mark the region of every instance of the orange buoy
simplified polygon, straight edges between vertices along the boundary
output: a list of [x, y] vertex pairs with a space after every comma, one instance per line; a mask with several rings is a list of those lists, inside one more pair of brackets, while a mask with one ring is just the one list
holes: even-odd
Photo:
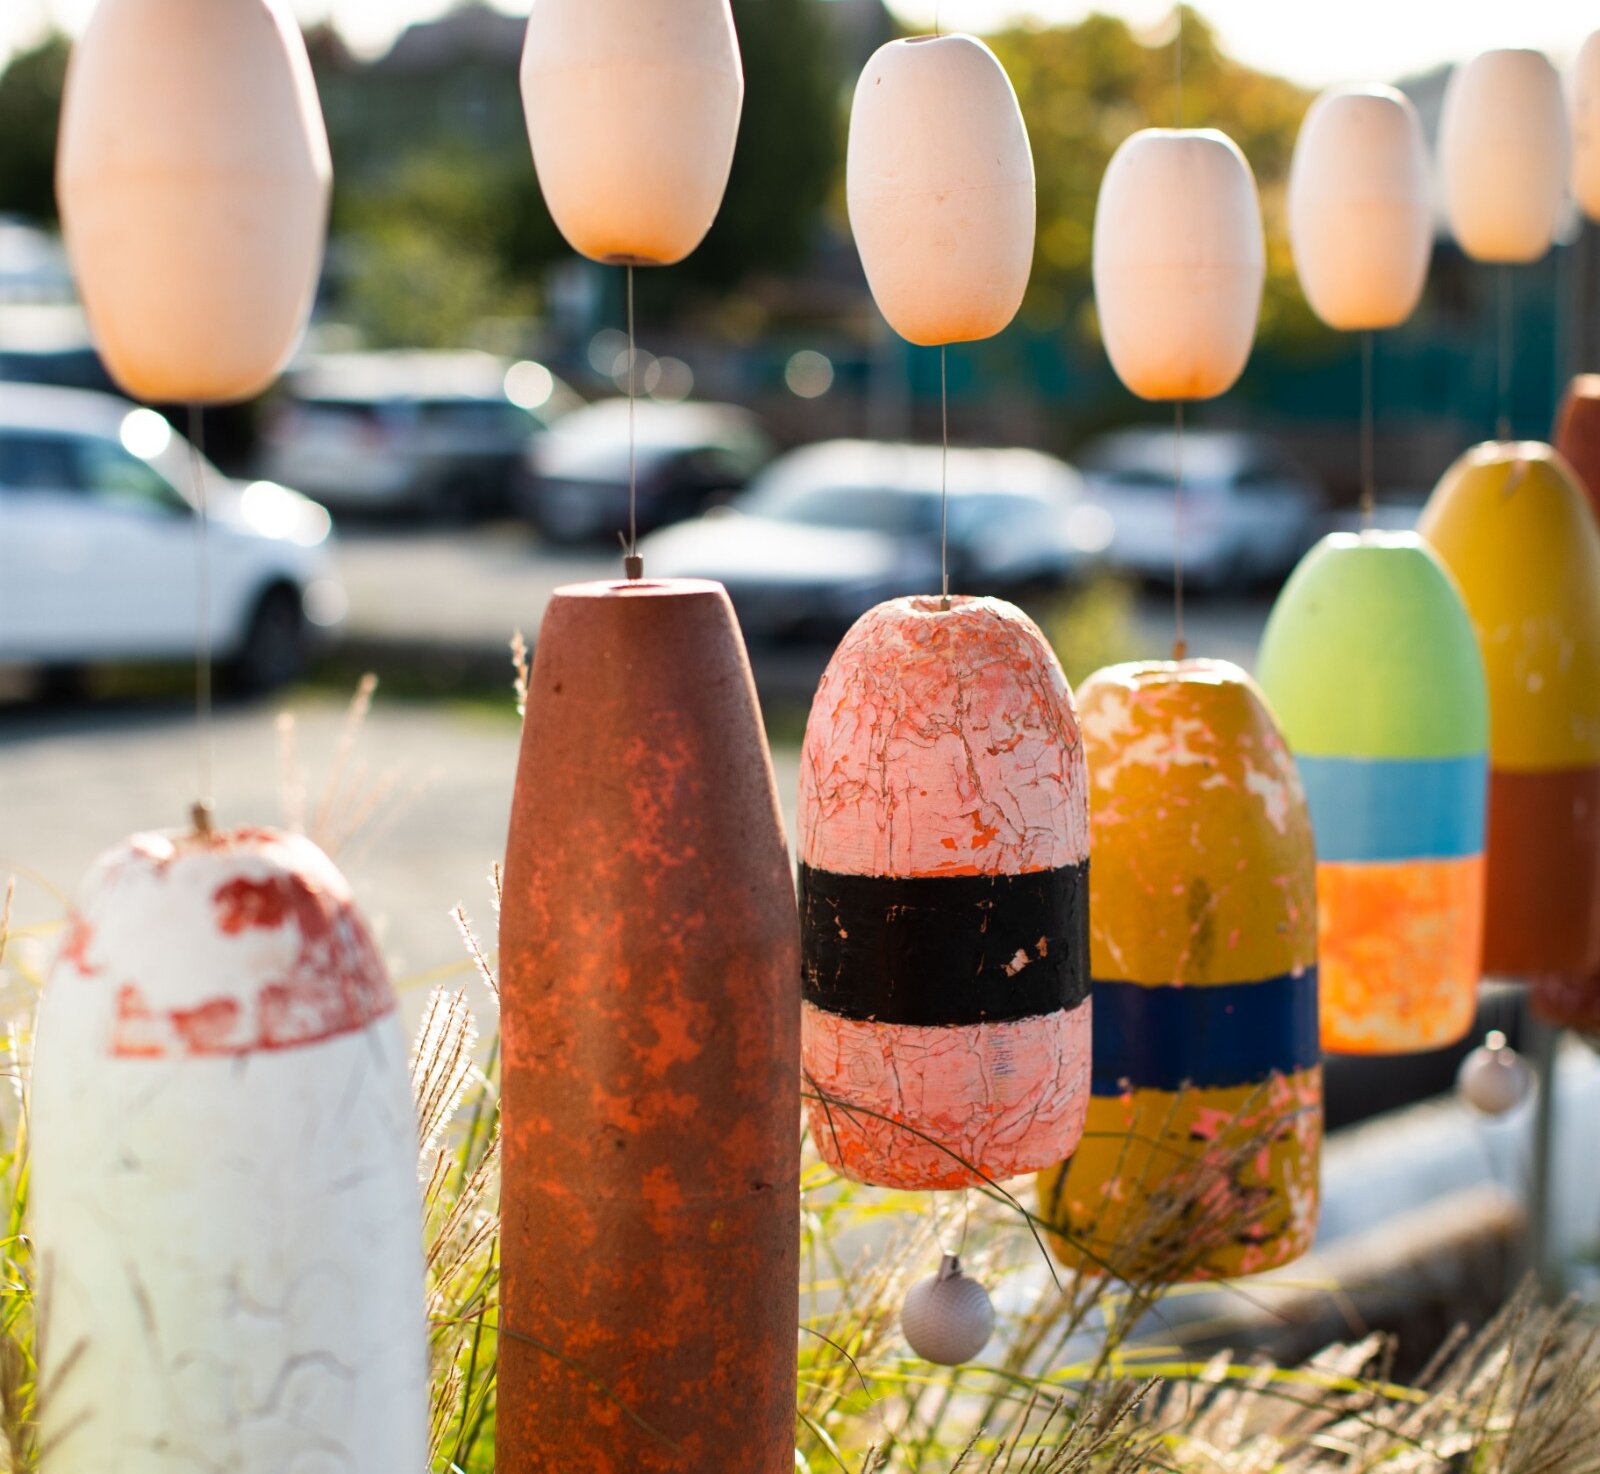
[[951, 1189], [1036, 1169], [1074, 1151], [1088, 1098], [1090, 1042], [1087, 959], [1088, 811], [1083, 749], [1068, 683], [1041, 632], [1019, 609], [996, 599], [916, 597], [881, 604], [858, 619], [830, 661], [812, 707], [801, 758], [799, 849], [803, 971], [803, 1052], [812, 1136], [826, 1161], [857, 1181], [905, 1189]]
[[792, 1474], [798, 1313], [799, 957], [793, 886], [771, 767], [747, 658], [726, 592], [714, 582], [667, 580], [584, 584], [556, 590], [537, 641], [509, 836], [501, 929], [504, 1165], [497, 1467], [508, 1474], [581, 1469], [599, 1474], [715, 1469]]
[[1488, 677], [1490, 713], [1490, 782], [1485, 970], [1525, 978], [1546, 974], [1581, 976], [1600, 966], [1600, 531], [1570, 466], [1547, 444], [1487, 442], [1468, 451], [1446, 472], [1425, 508], [1418, 528], [1454, 575], [1471, 615]]
[[1317, 1008], [1315, 858], [1310, 817], [1293, 760], [1259, 693], [1244, 672], [1226, 662], [1197, 660], [1112, 667], [1093, 675], [1079, 690], [1094, 836], [1090, 907], [1094, 1021], [1093, 1094], [1082, 1144], [1073, 1158], [1039, 1176], [1040, 1211], [1058, 1229], [1055, 1250], [1068, 1267], [1140, 1281], [1229, 1277], [1281, 1266], [1309, 1248], [1317, 1220], [1322, 1107]]
[[56, 181], [65, 239], [93, 336], [113, 378], [134, 397], [158, 401], [219, 402], [251, 398], [269, 385], [293, 352], [310, 312], [322, 261], [332, 164], [313, 76], [298, 24], [283, 0], [101, 0], [71, 57], [62, 112]]

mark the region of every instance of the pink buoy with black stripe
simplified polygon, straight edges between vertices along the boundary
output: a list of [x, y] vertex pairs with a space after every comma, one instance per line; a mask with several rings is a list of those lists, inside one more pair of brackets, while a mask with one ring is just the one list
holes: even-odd
[[993, 598], [916, 597], [880, 604], [857, 621], [830, 661], [813, 704], [801, 758], [799, 879], [803, 946], [803, 1054], [811, 1131], [825, 1160], [857, 1181], [903, 1189], [952, 1189], [1019, 1174], [1071, 1154], [1082, 1132], [1090, 1086], [1090, 1009], [1087, 972], [1088, 779], [1071, 692], [1057, 659], [1035, 624], [1015, 606]]

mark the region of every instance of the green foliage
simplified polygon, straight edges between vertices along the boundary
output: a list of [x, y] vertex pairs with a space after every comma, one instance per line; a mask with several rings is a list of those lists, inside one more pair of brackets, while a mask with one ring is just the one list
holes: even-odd
[[57, 126], [69, 48], [66, 38], [55, 34], [34, 48], [16, 55], [0, 77], [0, 213], [11, 213], [45, 224], [56, 219], [54, 172]]

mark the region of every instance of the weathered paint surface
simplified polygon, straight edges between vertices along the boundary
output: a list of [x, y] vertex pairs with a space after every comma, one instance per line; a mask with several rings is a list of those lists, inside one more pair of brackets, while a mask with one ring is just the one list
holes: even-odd
[[265, 1474], [422, 1469], [427, 1457], [428, 1373], [415, 1119], [403, 1039], [383, 965], [341, 875], [307, 839], [265, 830], [211, 836], [143, 835], [105, 855], [88, 878], [41, 1005], [32, 1088], [32, 1229], [41, 1263], [43, 1434], [53, 1474], [170, 1474], [179, 1467]]
[[[1069, 1235], [1055, 1242], [1062, 1261], [1075, 1268], [1192, 1279], [1239, 1275], [1283, 1264], [1305, 1251], [1316, 1228], [1322, 1079], [1315, 1057], [1316, 866], [1309, 815], [1292, 759], [1256, 689], [1241, 670], [1222, 661], [1120, 666], [1097, 673], [1080, 689], [1079, 704], [1090, 774], [1095, 842], [1090, 911], [1095, 983], [1197, 992], [1216, 987], [1229, 1008], [1190, 1038], [1159, 1040], [1170, 1073], [1209, 1083], [1173, 1091], [1137, 1079], [1099, 1080], [1097, 1019], [1097, 1081], [1081, 1148], [1066, 1166], [1040, 1174], [1040, 1205]], [[1217, 1080], [1204, 1041], [1232, 1044], [1252, 983], [1281, 1015], [1281, 1067], [1227, 1083]]]
[[1401, 1053], [1440, 1047], [1464, 1037], [1474, 1018], [1485, 915], [1484, 864], [1489, 715], [1486, 679], [1471, 620], [1452, 577], [1415, 534], [1369, 533], [1325, 537], [1294, 571], [1268, 620], [1258, 665], [1259, 680], [1296, 758], [1307, 791], [1318, 848], [1319, 975], [1322, 1042], [1332, 1052]]
[[1592, 796], [1600, 792], [1600, 529], [1571, 468], [1552, 447], [1532, 442], [1483, 444], [1468, 451], [1447, 471], [1424, 510], [1419, 529], [1455, 576], [1473, 621], [1488, 678], [1491, 718], [1485, 970], [1517, 976], [1587, 973], [1600, 966], [1600, 846]]
[[578, 585], [557, 591], [540, 632], [513, 808], [502, 917], [504, 1183], [497, 1463], [504, 1472], [792, 1474], [798, 1309], [799, 964], [794, 894], [771, 768], [744, 648], [725, 591], [714, 583], [675, 581]]
[[[1088, 853], [1088, 812], [1082, 743], [1067, 682], [1043, 635], [1021, 611], [996, 599], [911, 598], [882, 604], [859, 619], [830, 661], [813, 705], [800, 765], [800, 855], [805, 867], [883, 880], [886, 914], [867, 923], [892, 931], [898, 880], [948, 881], [953, 904], [971, 890], [961, 877], [991, 877], [997, 892], [984, 916], [941, 917], [933, 885], [920, 886], [921, 922], [965, 925], [959, 977], [928, 977], [931, 959], [902, 977], [890, 945], [853, 949], [851, 989], [860, 998], [891, 1000], [920, 986], [947, 997], [946, 1017], [894, 1023], [864, 1007], [851, 1016], [808, 1005], [804, 1017], [804, 1068], [817, 1099], [807, 1101], [812, 1134], [825, 1160], [861, 1182], [909, 1188], [949, 1188], [1034, 1169], [1073, 1151], [1081, 1131], [1089, 1088], [1087, 973], [1081, 906], [1071, 927], [1065, 913], [1046, 936], [1014, 947], [1003, 883], [1009, 877], [1081, 870]], [[806, 967], [836, 966], [844, 950], [824, 930], [845, 923], [812, 905], [802, 915]], [[1049, 965], [1054, 996], [1021, 1018], [1006, 1014], [1003, 1003], [1020, 974]]]

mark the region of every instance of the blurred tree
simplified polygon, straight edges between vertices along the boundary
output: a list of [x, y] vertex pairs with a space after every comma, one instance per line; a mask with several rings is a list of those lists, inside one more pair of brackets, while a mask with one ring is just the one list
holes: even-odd
[[[1014, 27], [989, 39], [1013, 79], [1032, 140], [1038, 181], [1038, 234], [1033, 278], [1024, 312], [1037, 324], [1070, 321], [1084, 336], [1093, 336], [1091, 280], [1092, 230], [1099, 184], [1113, 152], [1128, 135], [1143, 127], [1176, 125], [1179, 105], [1173, 69], [1175, 24], [1154, 45], [1139, 38], [1122, 20], [1093, 14], [1078, 25], [1050, 28]], [[1268, 278], [1261, 322], [1262, 341], [1279, 343], [1316, 334], [1316, 324], [1296, 284], [1283, 219], [1287, 172], [1296, 134], [1311, 95], [1291, 82], [1252, 70], [1221, 53], [1212, 28], [1192, 9], [1182, 8], [1183, 65], [1182, 124], [1189, 127], [1215, 127], [1230, 135], [1248, 158], [1258, 180], [1267, 219]]]
[[30, 50], [17, 54], [0, 77], [0, 182], [0, 213], [14, 214], [42, 223], [55, 221], [54, 165], [57, 125], [69, 47], [67, 40], [56, 34]]

